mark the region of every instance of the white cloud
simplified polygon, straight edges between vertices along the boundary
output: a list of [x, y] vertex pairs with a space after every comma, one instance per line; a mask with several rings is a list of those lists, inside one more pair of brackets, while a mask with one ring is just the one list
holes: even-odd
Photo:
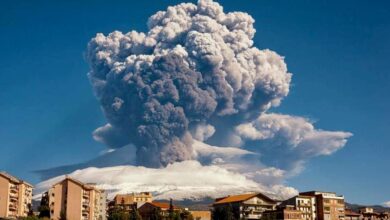
[[285, 171], [284, 170], [278, 169], [274, 167], [270, 167], [262, 169], [261, 169], [255, 173], [261, 176], [270, 177], [270, 176], [273, 177], [283, 177], [285, 175]]
[[207, 158], [211, 158], [213, 159], [220, 158], [229, 160], [235, 158], [245, 155], [256, 154], [247, 150], [234, 147], [221, 147], [209, 145], [205, 143], [198, 141], [194, 140], [193, 144], [192, 145], [194, 152], [194, 157], [198, 159]]
[[386, 201], [388, 202], [384, 202], [383, 204], [385, 207], [389, 207], [390, 209], [390, 201]]
[[[109, 193], [110, 199], [117, 193], [123, 193], [145, 191], [150, 191], [154, 193], [156, 199], [165, 199], [174, 198], [178, 200], [187, 198], [200, 199], [207, 197], [217, 197], [233, 193], [252, 192], [260, 191], [272, 194], [283, 192], [285, 196], [289, 196], [292, 189], [287, 187], [281, 186], [274, 188], [267, 187], [248, 178], [242, 174], [230, 171], [224, 168], [215, 165], [203, 166], [197, 161], [186, 161], [168, 165], [167, 167], [158, 169], [133, 166], [119, 166], [100, 168], [96, 168], [92, 167], [75, 171], [69, 174], [69, 176], [86, 183], [97, 183], [99, 187], [106, 189]], [[38, 184], [36, 188], [36, 194], [40, 194], [46, 190], [53, 184], [62, 180], [66, 176], [62, 175], [45, 181]]]
[[302, 169], [305, 161], [313, 157], [323, 155], [329, 155], [341, 148], [345, 146], [348, 138], [352, 136], [350, 132], [336, 131], [325, 131], [317, 129], [314, 126], [308, 119], [302, 117], [270, 113], [264, 113], [255, 120], [251, 122], [238, 125], [235, 130], [237, 134], [242, 138], [243, 142], [247, 141], [251, 141], [252, 145], [256, 145], [256, 149], [251, 149], [263, 156], [263, 158], [267, 157], [276, 160], [278, 165], [285, 169], [298, 171]]

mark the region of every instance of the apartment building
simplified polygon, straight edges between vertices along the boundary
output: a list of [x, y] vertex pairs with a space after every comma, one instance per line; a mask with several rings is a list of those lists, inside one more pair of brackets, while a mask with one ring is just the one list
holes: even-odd
[[294, 206], [296, 210], [298, 210], [302, 212], [302, 219], [305, 220], [316, 220], [316, 200], [315, 196], [314, 196], [297, 195], [287, 200], [282, 202], [282, 205], [287, 206], [292, 205], [290, 206]]
[[152, 202], [153, 200], [153, 198], [152, 193], [148, 192], [142, 192], [140, 193], [121, 194], [117, 194], [114, 198], [114, 205], [122, 205], [126, 206], [132, 205], [136, 203], [138, 208], [139, 207], [142, 205], [147, 202]]
[[27, 216], [30, 209], [31, 209], [32, 193], [33, 186], [25, 181], [18, 179], [5, 172], [0, 172], [0, 218], [14, 218], [23, 217]]
[[345, 218], [345, 208], [344, 197], [335, 193], [331, 192], [309, 191], [310, 192], [304, 192], [299, 194], [302, 195], [307, 196], [311, 196], [315, 197], [316, 204], [317, 220], [344, 220]]
[[50, 219], [55, 220], [59, 219], [62, 217], [66, 217], [66, 219], [79, 220], [106, 220], [106, 194], [104, 190], [98, 189], [95, 185], [91, 184], [85, 184], [77, 180], [72, 178], [66, 177], [65, 179], [51, 187], [48, 192], [49, 198], [50, 215]]
[[274, 200], [261, 193], [252, 193], [250, 194], [246, 194], [236, 195], [219, 198], [213, 203], [213, 207], [214, 211], [218, 211], [227, 207], [231, 208], [235, 219], [261, 219], [263, 212], [270, 210], [275, 210], [277, 202]]
[[285, 206], [280, 206], [275, 210], [269, 210], [264, 212], [262, 217], [261, 220], [303, 220], [302, 213], [301, 211], [296, 209], [295, 206], [291, 205], [287, 205]]

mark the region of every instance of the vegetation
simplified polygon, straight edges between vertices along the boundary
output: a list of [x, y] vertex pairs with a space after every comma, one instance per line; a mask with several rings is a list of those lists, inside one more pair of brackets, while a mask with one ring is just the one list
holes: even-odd
[[39, 215], [38, 217], [41, 218], [50, 218], [50, 214], [49, 199], [48, 193], [47, 192], [42, 195], [40, 206], [38, 207]]
[[132, 206], [130, 210], [126, 210], [124, 205], [122, 206], [117, 206], [111, 209], [109, 213], [108, 220], [142, 220], [142, 218], [137, 209], [135, 206]]
[[127, 212], [122, 208], [118, 206], [114, 207], [110, 212], [108, 218], [108, 220], [130, 220], [130, 216], [128, 212]]
[[63, 211], [61, 211], [60, 214], [59, 220], [67, 220], [66, 215], [67, 214]]
[[238, 219], [234, 217], [233, 209], [232, 208], [230, 204], [229, 206], [219, 207], [217, 207], [213, 210], [212, 215], [212, 219], [215, 220], [233, 220]]

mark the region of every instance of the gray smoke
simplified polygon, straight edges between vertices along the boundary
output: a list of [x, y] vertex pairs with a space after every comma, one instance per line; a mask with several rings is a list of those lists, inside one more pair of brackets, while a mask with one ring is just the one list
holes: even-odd
[[[255, 30], [253, 26], [254, 20], [250, 15], [240, 12], [225, 13], [219, 4], [210, 0], [200, 0], [197, 5], [191, 4], [181, 4], [170, 7], [165, 11], [160, 11], [150, 17], [148, 23], [149, 32], [145, 33], [132, 31], [125, 34], [115, 31], [106, 36], [99, 34], [88, 43], [87, 58], [91, 69], [88, 75], [96, 95], [101, 105], [108, 123], [94, 131], [94, 138], [115, 149], [131, 143], [137, 146], [137, 161], [139, 165], [158, 167], [174, 162], [193, 159], [192, 140], [200, 135], [202, 140], [209, 137], [209, 143], [217, 145], [226, 142], [231, 146], [241, 144], [231, 138], [236, 126], [253, 121], [272, 106], [277, 106], [284, 97], [288, 94], [291, 76], [282, 57], [270, 50], [261, 50], [253, 46]], [[203, 135], [204, 128], [213, 131], [211, 135]]]

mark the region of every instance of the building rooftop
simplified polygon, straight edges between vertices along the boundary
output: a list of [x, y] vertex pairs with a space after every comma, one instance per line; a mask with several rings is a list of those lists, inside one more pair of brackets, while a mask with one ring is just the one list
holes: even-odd
[[329, 192], [319, 191], [313, 190], [315, 191], [311, 191], [303, 192], [299, 193], [299, 195], [321, 195], [325, 196], [338, 197], [343, 197], [341, 198], [345, 197], [341, 195], [337, 195], [337, 193], [333, 192]]
[[218, 199], [216, 201], [214, 204], [220, 204], [229, 203], [240, 202], [248, 200], [254, 197], [259, 196], [269, 201], [271, 201], [273, 202], [274, 200], [265, 195], [261, 193], [249, 193], [251, 194], [247, 194], [233, 195]]
[[65, 181], [70, 181], [82, 187], [87, 190], [94, 190], [103, 191], [105, 190], [101, 190], [97, 188], [93, 185], [90, 183], [86, 184], [76, 179], [72, 178], [68, 176], [66, 176], [65, 179], [61, 180], [62, 181], [55, 183], [57, 184], [53, 184], [53, 186], [61, 183]]
[[346, 209], [345, 212], [345, 216], [360, 216], [360, 214], [352, 211], [353, 210]]
[[[152, 201], [154, 202], [147, 202], [143, 205], [145, 205], [149, 204], [155, 207], [156, 207], [163, 209], [168, 209], [170, 208], [170, 204], [168, 203], [158, 202]], [[179, 207], [174, 205], [173, 204], [173, 209], [179, 209]]]
[[4, 171], [1, 171], [0, 174], [0, 176], [2, 176], [11, 181], [19, 184], [23, 184], [28, 185], [28, 186], [33, 187], [33, 185], [23, 180], [21, 180], [11, 175]]

